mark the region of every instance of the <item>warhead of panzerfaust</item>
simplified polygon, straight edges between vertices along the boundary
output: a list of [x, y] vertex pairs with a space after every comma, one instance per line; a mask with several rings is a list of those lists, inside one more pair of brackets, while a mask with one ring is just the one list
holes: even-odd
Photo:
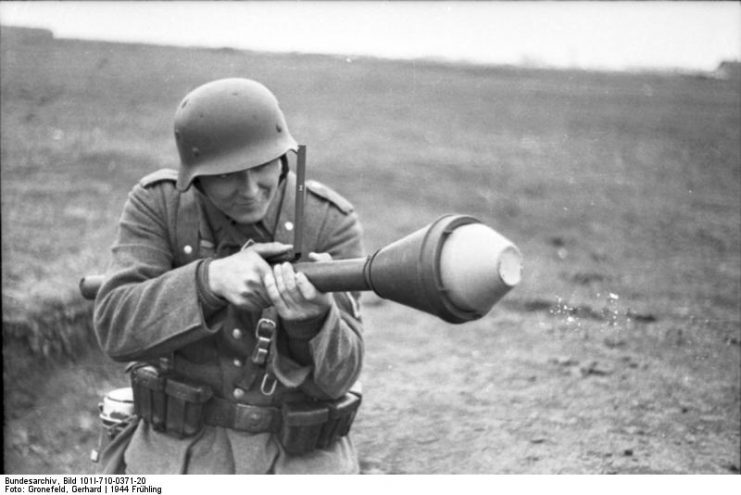
[[318, 289], [324, 292], [355, 291], [371, 290], [381, 297], [434, 315], [450, 323], [463, 323], [484, 317], [502, 297], [520, 282], [522, 271], [522, 255], [514, 244], [496, 231], [472, 217], [463, 215], [445, 215], [424, 228], [382, 248], [367, 258], [296, 264], [295, 269], [304, 273]]

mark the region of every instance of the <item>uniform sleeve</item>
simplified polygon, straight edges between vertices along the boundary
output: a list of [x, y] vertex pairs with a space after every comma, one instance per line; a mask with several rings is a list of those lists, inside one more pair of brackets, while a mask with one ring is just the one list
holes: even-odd
[[173, 270], [173, 261], [168, 232], [168, 212], [177, 206], [173, 183], [162, 182], [152, 187], [135, 186], [130, 193], [124, 207], [112, 251], [112, 259], [103, 284], [96, 299], [94, 313], [94, 328], [101, 347], [112, 359], [123, 361], [145, 359], [166, 355], [178, 348], [210, 335], [212, 331], [205, 325], [197, 291], [196, 278], [199, 260]]
[[[361, 320], [356, 296], [349, 293], [334, 293], [332, 306], [328, 314], [320, 321], [313, 324], [288, 326], [284, 325], [283, 339], [278, 346], [278, 352], [273, 361], [276, 374], [287, 386], [298, 386], [308, 394], [320, 398], [337, 398], [345, 394], [358, 378], [362, 367], [364, 349]], [[346, 212], [330, 206], [321, 228], [316, 252], [328, 252], [336, 259], [363, 257], [362, 231], [356, 212]]]

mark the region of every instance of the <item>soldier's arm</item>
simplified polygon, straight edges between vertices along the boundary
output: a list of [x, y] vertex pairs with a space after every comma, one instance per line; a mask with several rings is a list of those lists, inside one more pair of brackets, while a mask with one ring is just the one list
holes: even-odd
[[174, 208], [173, 183], [165, 181], [149, 186], [139, 184], [132, 189], [124, 206], [112, 252], [112, 260], [97, 297], [94, 312], [94, 328], [101, 347], [113, 359], [123, 361], [152, 358], [164, 355], [182, 346], [210, 335], [211, 331], [204, 323], [195, 282], [199, 261], [172, 270], [173, 256], [168, 235], [168, 209]]

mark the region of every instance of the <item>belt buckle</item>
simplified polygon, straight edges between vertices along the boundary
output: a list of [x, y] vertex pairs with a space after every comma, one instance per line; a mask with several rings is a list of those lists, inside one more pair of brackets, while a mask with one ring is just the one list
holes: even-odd
[[236, 408], [234, 418], [234, 429], [256, 433], [269, 431], [272, 420], [270, 411], [258, 407], [240, 404], [235, 404]]

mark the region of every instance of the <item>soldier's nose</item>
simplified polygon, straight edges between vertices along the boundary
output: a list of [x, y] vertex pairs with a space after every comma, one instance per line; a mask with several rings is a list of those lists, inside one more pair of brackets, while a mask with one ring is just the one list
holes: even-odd
[[252, 196], [256, 195], [258, 193], [259, 189], [257, 182], [254, 177], [249, 170], [245, 171], [242, 177], [240, 177], [240, 189], [245, 195]]

